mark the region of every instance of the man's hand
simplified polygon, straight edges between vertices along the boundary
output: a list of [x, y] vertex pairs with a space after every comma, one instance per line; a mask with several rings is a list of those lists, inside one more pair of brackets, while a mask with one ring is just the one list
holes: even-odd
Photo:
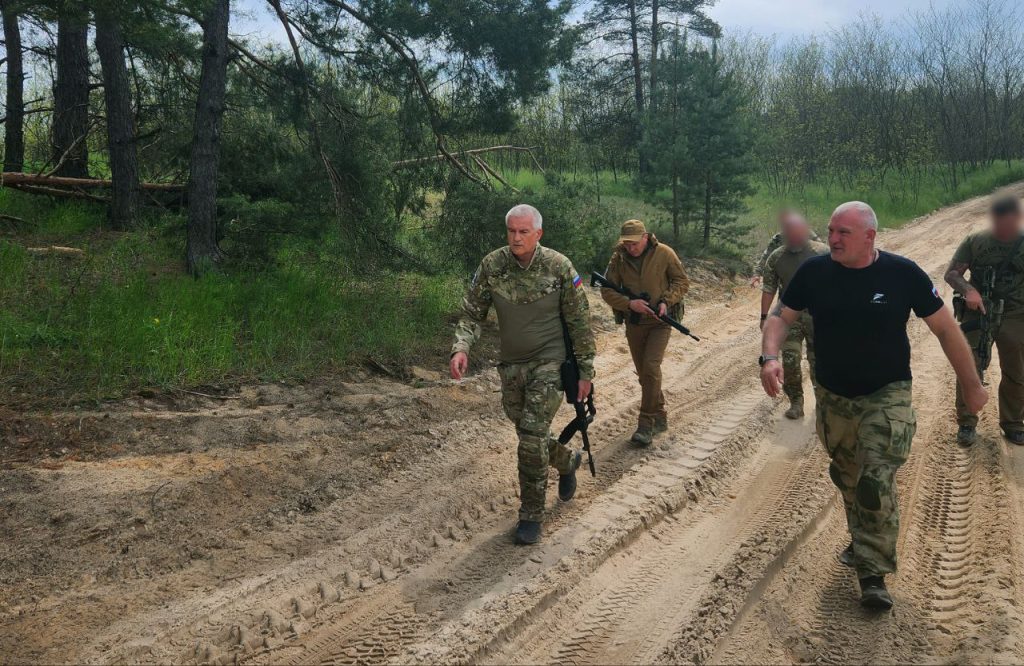
[[657, 316], [646, 301], [639, 299], [633, 299], [629, 301], [629, 307], [631, 311], [641, 314], [645, 314], [653, 316]]
[[667, 313], [667, 306], [664, 302], [660, 302], [658, 306], [658, 316], [661, 317], [665, 316]]
[[983, 314], [986, 314], [983, 297], [978, 290], [971, 288], [964, 296], [966, 305], [970, 310], [979, 311]]
[[578, 394], [576, 402], [581, 403], [587, 399], [592, 390], [592, 381], [580, 379], [578, 382]]
[[468, 368], [469, 359], [467, 354], [463, 352], [457, 352], [450, 358], [450, 369], [451, 377], [456, 380], [461, 379]]
[[783, 368], [781, 363], [776, 360], [767, 360], [761, 368], [761, 377], [762, 385], [766, 393], [771, 397], [777, 397], [782, 392], [783, 378]]
[[979, 381], [976, 385], [968, 387], [964, 387], [963, 391], [965, 404], [969, 412], [973, 414], [979, 413], [988, 400], [988, 392]]
[[755, 288], [760, 287], [762, 283], [762, 276], [758, 275], [754, 275], [751, 279], [750, 283], [750, 287]]

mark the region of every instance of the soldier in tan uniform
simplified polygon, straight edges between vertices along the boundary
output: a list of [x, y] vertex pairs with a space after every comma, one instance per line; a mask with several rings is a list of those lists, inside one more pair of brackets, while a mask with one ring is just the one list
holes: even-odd
[[[1001, 379], [998, 387], [1000, 428], [1013, 444], [1024, 445], [1024, 245], [1021, 241], [1022, 231], [1022, 209], [1019, 197], [1005, 196], [995, 200], [991, 210], [992, 228], [969, 234], [957, 249], [945, 277], [948, 284], [964, 296], [966, 307], [962, 319], [964, 324], [978, 321], [986, 310], [985, 299], [991, 304], [1002, 302], [1001, 320], [991, 336], [1000, 360]], [[956, 393], [956, 409], [959, 428], [958, 443], [969, 447], [975, 440], [978, 417], [967, 408], [959, 382]], [[974, 351], [976, 363], [981, 364], [978, 347], [981, 330], [975, 329], [967, 334], [967, 340]], [[987, 290], [986, 281], [992, 285], [991, 293], [981, 294]], [[970, 280], [964, 277], [970, 270]]]
[[[783, 242], [768, 257], [764, 265], [760, 320], [762, 324], [766, 320], [776, 293], [781, 297], [800, 265], [809, 258], [828, 253], [828, 247], [824, 244], [811, 239], [812, 232], [803, 216], [791, 209], [780, 213], [780, 225]], [[806, 345], [806, 353], [810, 368], [812, 385], [815, 377], [814, 362], [813, 324], [809, 313], [803, 311], [796, 322], [790, 327], [781, 351], [784, 370], [784, 391], [792, 404], [785, 413], [786, 418], [797, 419], [803, 418], [803, 378], [801, 369], [802, 347]]]
[[[642, 221], [630, 220], [623, 224], [618, 246], [611, 259], [605, 275], [612, 282], [626, 287], [635, 293], [646, 293], [659, 315], [669, 314], [678, 320], [681, 316], [684, 295], [688, 292], [689, 282], [682, 264], [675, 252], [646, 230]], [[667, 430], [667, 414], [661, 385], [662, 381], [661, 366], [672, 328], [657, 318], [655, 313], [645, 301], [638, 299], [631, 300], [611, 289], [605, 287], [601, 292], [603, 298], [615, 311], [617, 321], [626, 320], [626, 336], [641, 387], [641, 403], [637, 429], [631, 440], [645, 447], [651, 443], [655, 434]]]
[[508, 245], [487, 255], [478, 267], [462, 305], [462, 316], [457, 325], [450, 363], [451, 376], [459, 380], [468, 369], [468, 354], [492, 305], [497, 313], [500, 344], [499, 373], [502, 385], [502, 402], [505, 413], [515, 425], [519, 441], [518, 465], [521, 500], [516, 536], [518, 543], [530, 544], [538, 542], [544, 517], [548, 465], [559, 472], [559, 499], [571, 501], [576, 489], [576, 470], [580, 465], [582, 453], [570, 451], [553, 437], [549, 427], [564, 397], [559, 367], [566, 358], [565, 327], [573, 345], [579, 366], [578, 402], [590, 395], [596, 347], [590, 324], [588, 303], [582, 281], [567, 257], [538, 244], [543, 233], [541, 214], [532, 206], [520, 204], [506, 214]]

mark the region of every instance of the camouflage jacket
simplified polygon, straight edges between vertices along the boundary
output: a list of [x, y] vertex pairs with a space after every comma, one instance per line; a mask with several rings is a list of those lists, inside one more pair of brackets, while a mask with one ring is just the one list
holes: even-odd
[[[954, 254], [953, 263], [966, 264], [970, 270], [970, 284], [980, 290], [981, 286], [980, 277], [985, 268], [997, 272], [1016, 245], [1016, 241], [1002, 242], [996, 239], [990, 230], [982, 230], [970, 234], [962, 242]], [[1017, 317], [1024, 316], [1024, 246], [1021, 246], [1004, 271], [998, 277], [992, 297], [1004, 300], [1004, 317]]]
[[594, 375], [595, 339], [590, 326], [589, 306], [582, 280], [567, 257], [553, 250], [538, 245], [531, 264], [523, 268], [507, 246], [490, 253], [481, 261], [462, 304], [462, 315], [456, 327], [452, 354], [460, 352], [468, 353], [472, 345], [480, 336], [480, 327], [493, 304], [497, 309], [502, 362], [523, 362], [540, 359], [564, 360], [564, 340], [560, 322], [565, 321], [575, 351], [582, 379], [592, 379]]
[[[754, 274], [760, 276], [764, 276], [764, 271], [768, 258], [775, 250], [783, 245], [783, 238], [781, 233], [776, 233], [770, 239], [767, 247], [757, 262], [755, 266]], [[814, 241], [820, 241], [818, 234], [812, 229], [810, 232], [810, 239]]]

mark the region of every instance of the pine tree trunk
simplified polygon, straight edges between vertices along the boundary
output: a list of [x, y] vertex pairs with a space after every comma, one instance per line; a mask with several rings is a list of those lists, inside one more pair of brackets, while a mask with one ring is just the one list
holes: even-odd
[[710, 175], [708, 175], [705, 180], [704, 214], [703, 217], [703, 248], [709, 247], [712, 215], [712, 187]]
[[22, 172], [24, 165], [24, 74], [20, 29], [17, 15], [10, 0], [0, 0], [0, 12], [2, 16], [7, 62], [6, 92], [5, 103], [6, 109], [3, 172]]
[[651, 0], [651, 10], [652, 14], [651, 31], [651, 43], [648, 102], [652, 111], [657, 107], [656, 95], [657, 83], [657, 67], [660, 31], [659, 26], [659, 0]]
[[109, 209], [109, 220], [114, 229], [126, 229], [133, 225], [137, 218], [139, 206], [139, 170], [135, 142], [129, 83], [125, 63], [122, 34], [116, 18], [105, 12], [97, 12], [95, 19], [96, 27], [95, 46], [101, 62], [104, 90], [108, 143], [113, 186], [111, 203]]
[[195, 118], [190, 164], [186, 258], [189, 272], [196, 276], [216, 268], [224, 257], [217, 242], [216, 197], [220, 147], [220, 132], [225, 101], [228, 51], [227, 46], [230, 0], [214, 0], [204, 18], [202, 65]]
[[642, 145], [643, 137], [643, 126], [645, 106], [641, 65], [639, 47], [639, 26], [635, 0], [629, 0], [628, 4], [629, 12], [629, 25], [631, 40], [631, 59], [633, 71], [635, 104], [637, 112], [635, 130], [638, 151], [639, 169], [641, 173], [648, 173], [648, 160]]
[[58, 17], [52, 148], [52, 164], [57, 168], [53, 175], [85, 178], [89, 177], [88, 164], [87, 134], [89, 126], [89, 66], [87, 36], [88, 24], [82, 17], [69, 13]]

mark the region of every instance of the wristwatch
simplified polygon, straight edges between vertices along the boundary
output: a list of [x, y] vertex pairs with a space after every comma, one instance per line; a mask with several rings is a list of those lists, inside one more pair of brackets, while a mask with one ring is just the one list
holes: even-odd
[[763, 367], [764, 364], [769, 361], [778, 361], [779, 357], [776, 355], [761, 355], [758, 359], [758, 365]]

